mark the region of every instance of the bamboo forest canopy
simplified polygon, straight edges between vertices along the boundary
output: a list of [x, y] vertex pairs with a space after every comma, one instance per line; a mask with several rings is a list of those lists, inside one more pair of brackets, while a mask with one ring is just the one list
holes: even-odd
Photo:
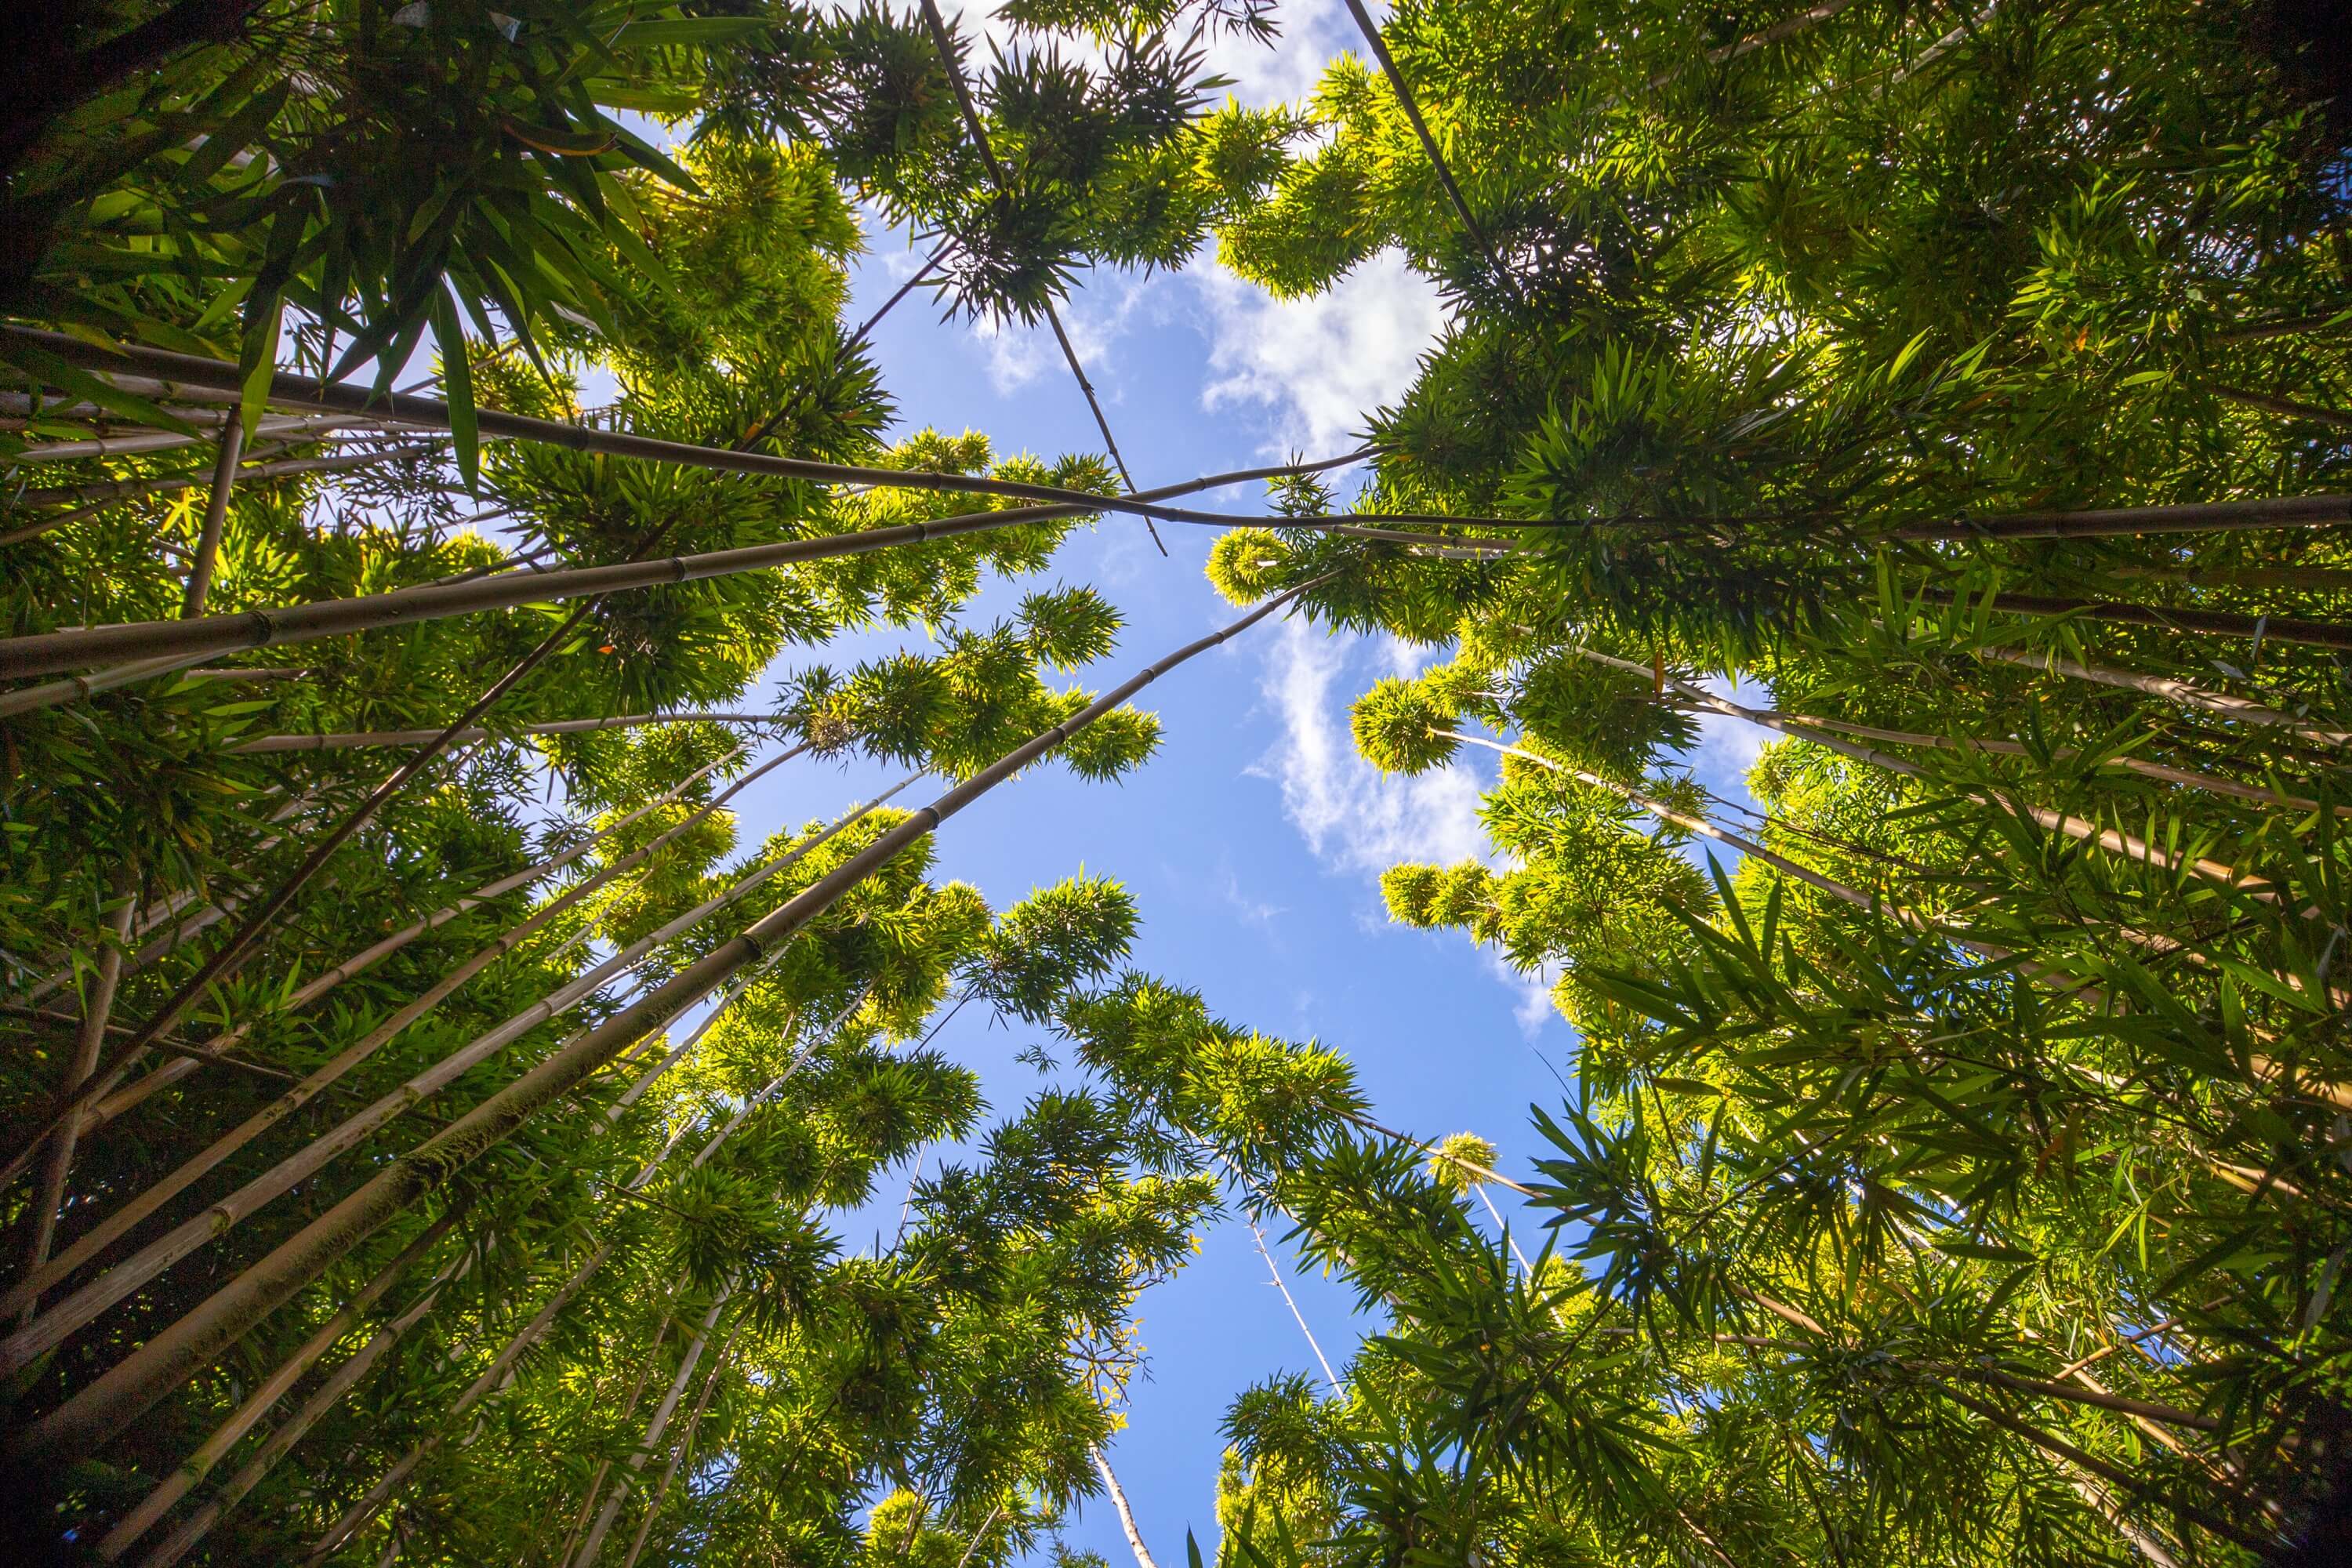
[[[0, 1387], [6, 1545], [22, 1563], [1087, 1564], [1064, 1531], [1089, 1499], [1114, 1505], [1140, 1568], [1156, 1568], [1114, 1468], [1154, 1297], [1226, 1217], [1341, 1282], [1365, 1325], [1312, 1380], [1269, 1368], [1226, 1412], [1218, 1492], [1197, 1499], [1194, 1566], [2328, 1563], [2352, 1546], [2352, 113], [2346, 19], [2317, 0], [1767, 0], [1738, 5], [1413, 0], [1372, 16], [1297, 102], [1243, 103], [1211, 67], [1297, 21], [1269, 0], [1015, 0], [949, 16], [931, 0], [61, 0], [12, 16], [0, 82]], [[996, 898], [941, 870], [965, 806], [1056, 770], [1099, 789], [1188, 761], [1146, 688], [1218, 679], [1211, 650], [1278, 617], [1412, 655], [1351, 698], [1357, 753], [1398, 776], [1486, 758], [1477, 854], [1384, 873], [1386, 910], [1539, 977], [1578, 1037], [1573, 1080], [1468, 1132], [1376, 1103], [1344, 1047], [1228, 1017], [1212, 975], [1147, 972], [1145, 909], [1102, 851]], [[1398, 255], [1444, 302], [1444, 333], [1347, 448], [1144, 490], [1062, 312], [1085, 278], [1222, 268], [1277, 300], [1323, 300]], [[849, 295], [856, 259], [903, 228], [922, 263], [880, 309], [1047, 330], [1100, 440], [1036, 455], [988, 428], [909, 428]], [[1125, 646], [1135, 603], [1180, 581], [1072, 582], [1068, 539], [1083, 529], [1201, 532], [1228, 622], [1181, 647]], [[759, 824], [754, 786], [854, 759], [896, 782], [816, 820]], [[950, 1021], [1001, 1024], [1042, 1074], [1025, 1099], [992, 1104]], [[1741, 799], [1698, 776], [1702, 723], [1768, 738]], [[1541, 1157], [1507, 1161], [1492, 1135], [1530, 1123]]]

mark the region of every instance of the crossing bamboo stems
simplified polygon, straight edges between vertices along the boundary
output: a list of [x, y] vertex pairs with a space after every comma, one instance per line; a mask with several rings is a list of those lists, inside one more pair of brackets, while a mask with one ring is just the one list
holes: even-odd
[[[310, 1177], [388, 1123], [540, 1026], [573, 1007], [650, 952], [754, 890], [858, 819], [845, 819], [636, 942], [448, 1055], [244, 1184], [234, 1194], [163, 1236], [0, 1343], [0, 1368], [22, 1366], [175, 1264]], [[109, 1240], [145, 1215], [266, 1129], [285, 1118], [493, 961], [610, 878], [599, 877], [574, 888], [491, 944], [299, 1085], [110, 1217], [103, 1227]], [[625, 860], [628, 867], [639, 864], [719, 805], [718, 800]]]
[[775, 910], [591, 1030], [579, 1035], [375, 1175], [196, 1307], [38, 1420], [20, 1426], [5, 1442], [10, 1461], [56, 1469], [94, 1453], [382, 1226], [431, 1193], [543, 1109], [734, 975], [791, 940], [857, 883], [1012, 776], [1118, 707], [1167, 671], [1244, 631], [1328, 578], [1318, 578], [1270, 600], [1234, 622], [1165, 657], [921, 808]]
[[[120, 902], [106, 924], [110, 939], [102, 948], [67, 1070], [67, 1088], [76, 1089], [96, 1070], [123, 965], [123, 946], [137, 909], [128, 877], [118, 877], [113, 892]], [[37, 1276], [47, 1260], [77, 1143], [79, 1127], [69, 1124], [52, 1130], [43, 1145], [29, 1216], [31, 1230], [24, 1268], [26, 1277]], [[21, 1310], [27, 1321], [35, 1309], [29, 1299]]]
[[[602, 887], [654, 857], [758, 778], [806, 752], [798, 747], [751, 771], [723, 794], [629, 856], [623, 857], [511, 927], [275, 1101], [118, 1207], [46, 1268], [30, 1273], [0, 1300], [0, 1316], [23, 1299], [28, 1305], [247, 1143], [281, 1122], [379, 1050], [478, 973]], [[566, 864], [670, 797], [665, 795], [551, 861], [509, 877], [393, 936], [311, 982], [284, 1004], [289, 1009], [305, 1005], [388, 954], [397, 943]], [[114, 1298], [147, 1281], [135, 1276], [123, 1279]], [[160, 1259], [161, 1242], [139, 1256], [156, 1254], [159, 1268], [177, 1259]], [[712, 763], [677, 789], [681, 790], [721, 763]], [[216, 1047], [250, 1028], [249, 1024], [214, 1043]], [[10, 1355], [7, 1342], [0, 1342], [0, 1363]], [[173, 1235], [192, 1240], [193, 1234], [184, 1227]], [[106, 1281], [94, 1281], [76, 1300]]]
[[103, 1538], [96, 1551], [103, 1560], [115, 1561], [206, 1475], [299, 1381], [352, 1328], [365, 1312], [403, 1274], [455, 1225], [455, 1213], [438, 1219], [380, 1271], [253, 1391], [230, 1415]]

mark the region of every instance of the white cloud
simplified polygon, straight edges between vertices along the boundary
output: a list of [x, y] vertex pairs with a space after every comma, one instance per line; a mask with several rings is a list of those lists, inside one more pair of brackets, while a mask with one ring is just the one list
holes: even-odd
[[1212, 378], [1202, 395], [1206, 409], [1259, 405], [1275, 416], [1260, 449], [1277, 456], [1297, 448], [1317, 457], [1342, 450], [1363, 427], [1368, 411], [1399, 397], [1415, 379], [1421, 357], [1441, 333], [1445, 323], [1435, 287], [1392, 251], [1375, 256], [1327, 292], [1306, 300], [1278, 300], [1214, 261], [1188, 274], [1208, 314]]
[[1255, 770], [1280, 784], [1286, 814], [1328, 868], [1376, 875], [1399, 860], [1449, 863], [1483, 855], [1486, 839], [1476, 816], [1482, 781], [1470, 768], [1459, 764], [1415, 776], [1382, 775], [1357, 756], [1346, 727], [1346, 705], [1353, 691], [1333, 691], [1355, 652], [1377, 648], [1369, 639], [1329, 636], [1299, 621], [1286, 621], [1269, 653], [1262, 690], [1282, 724], [1282, 738]]
[[[1252, 772], [1279, 784], [1286, 815], [1327, 869], [1372, 879], [1398, 861], [1450, 864], [1467, 858], [1493, 858], [1477, 811], [1486, 780], [1469, 765], [1458, 763], [1420, 776], [1386, 775], [1373, 769], [1354, 752], [1345, 710], [1360, 681], [1343, 678], [1416, 671], [1433, 655], [1392, 637], [1328, 636], [1298, 621], [1286, 621], [1267, 654], [1261, 690], [1281, 724], [1281, 737]], [[1487, 971], [1515, 996], [1513, 1014], [1524, 1037], [1534, 1040], [1556, 1016], [1549, 993], [1559, 973], [1551, 964], [1523, 975], [1489, 949], [1482, 954]], [[1360, 922], [1369, 930], [1385, 926], [1384, 919], [1368, 910]]]
[[1246, 107], [1258, 108], [1301, 101], [1315, 89], [1330, 59], [1344, 50], [1360, 47], [1360, 38], [1343, 5], [1334, 0], [1290, 0], [1276, 10], [1282, 34], [1271, 49], [1242, 36], [1223, 36], [1209, 47], [1207, 62], [1212, 73], [1232, 79], [1230, 92]]

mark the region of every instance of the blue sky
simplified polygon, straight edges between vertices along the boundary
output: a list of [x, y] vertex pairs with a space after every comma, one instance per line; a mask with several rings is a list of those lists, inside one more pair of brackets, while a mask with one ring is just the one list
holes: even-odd
[[[1082, 784], [1056, 768], [1032, 772], [968, 810], [940, 835], [938, 873], [976, 884], [999, 909], [1082, 868], [1125, 882], [1143, 911], [1136, 964], [1201, 991], [1221, 1016], [1275, 1035], [1318, 1037], [1349, 1055], [1382, 1121], [1428, 1138], [1473, 1129], [1498, 1144], [1504, 1171], [1524, 1171], [1536, 1152], [1528, 1105], [1558, 1100], [1575, 1040], [1542, 993], [1456, 935], [1391, 927], [1376, 889], [1379, 870], [1400, 859], [1450, 861], [1482, 852], [1475, 806], [1492, 757], [1415, 780], [1381, 779], [1354, 756], [1346, 731], [1349, 700], [1379, 675], [1411, 667], [1414, 656], [1391, 643], [1271, 622], [1163, 678], [1143, 698], [1165, 727], [1160, 756], [1120, 784]], [[1279, 305], [1202, 257], [1181, 275], [1093, 274], [1063, 310], [1139, 486], [1354, 447], [1363, 412], [1400, 395], [1444, 321], [1434, 292], [1391, 255], [1374, 258], [1323, 299]], [[1220, 1418], [1236, 1392], [1275, 1373], [1318, 1370], [1245, 1226], [1231, 1221], [1205, 1231], [1192, 1266], [1143, 1300], [1141, 1333], [1151, 1357], [1110, 1455], [1160, 1568], [1181, 1564], [1187, 1527], [1213, 1549]], [[919, 291], [884, 321], [873, 347], [908, 432], [927, 425], [987, 432], [1000, 452], [1098, 450], [1093, 421], [1048, 332], [941, 322]], [[1208, 531], [1162, 525], [1171, 557], [1155, 552], [1139, 523], [1109, 519], [1071, 539], [1046, 579], [1090, 584], [1118, 605], [1128, 621], [1118, 651], [1080, 679], [1102, 687], [1235, 616], [1203, 579]], [[1300, 97], [1352, 35], [1342, 5], [1286, 5], [1282, 47], [1221, 46], [1216, 61], [1248, 103]], [[740, 842], [752, 844], [782, 824], [833, 816], [896, 780], [876, 767], [792, 767], [772, 774], [743, 797]], [[1012, 1114], [1042, 1080], [1013, 1056], [1040, 1037], [966, 1011], [939, 1042], [981, 1074], [993, 1116]], [[1361, 1331], [1344, 1288], [1294, 1268], [1290, 1289], [1341, 1373]], [[857, 273], [849, 320], [864, 320], [918, 264], [903, 236], [877, 232]], [[1695, 762], [1710, 787], [1740, 800], [1751, 743], [1713, 730]], [[1097, 1501], [1065, 1533], [1120, 1568], [1132, 1560], [1112, 1509]], [[895, 639], [876, 638], [818, 656], [798, 649], [779, 665], [865, 657]], [[908, 1174], [887, 1176], [874, 1207], [894, 1221]], [[986, 591], [971, 613], [982, 621], [1032, 583]], [[1254, 510], [1263, 492], [1253, 486], [1221, 494], [1215, 504]]]

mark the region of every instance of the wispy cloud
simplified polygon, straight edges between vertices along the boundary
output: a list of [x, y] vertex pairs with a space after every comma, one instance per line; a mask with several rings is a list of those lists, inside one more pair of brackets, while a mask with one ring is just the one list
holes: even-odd
[[1347, 728], [1346, 709], [1354, 690], [1334, 690], [1346, 670], [1367, 664], [1379, 647], [1369, 638], [1329, 636], [1297, 620], [1285, 623], [1268, 655], [1262, 691], [1282, 725], [1282, 738], [1254, 770], [1279, 784], [1286, 813], [1319, 860], [1331, 869], [1375, 874], [1402, 860], [1452, 862], [1481, 855], [1486, 842], [1476, 815], [1481, 787], [1480, 776], [1460, 763], [1412, 777], [1380, 774], [1355, 753]]
[[1276, 456], [1296, 449], [1320, 455], [1337, 450], [1365, 426], [1367, 412], [1402, 395], [1415, 378], [1420, 358], [1443, 331], [1444, 321], [1435, 287], [1392, 251], [1375, 256], [1323, 295], [1281, 301], [1213, 261], [1188, 274], [1207, 314], [1211, 378], [1202, 395], [1207, 410], [1261, 407], [1272, 416], [1260, 449]]

